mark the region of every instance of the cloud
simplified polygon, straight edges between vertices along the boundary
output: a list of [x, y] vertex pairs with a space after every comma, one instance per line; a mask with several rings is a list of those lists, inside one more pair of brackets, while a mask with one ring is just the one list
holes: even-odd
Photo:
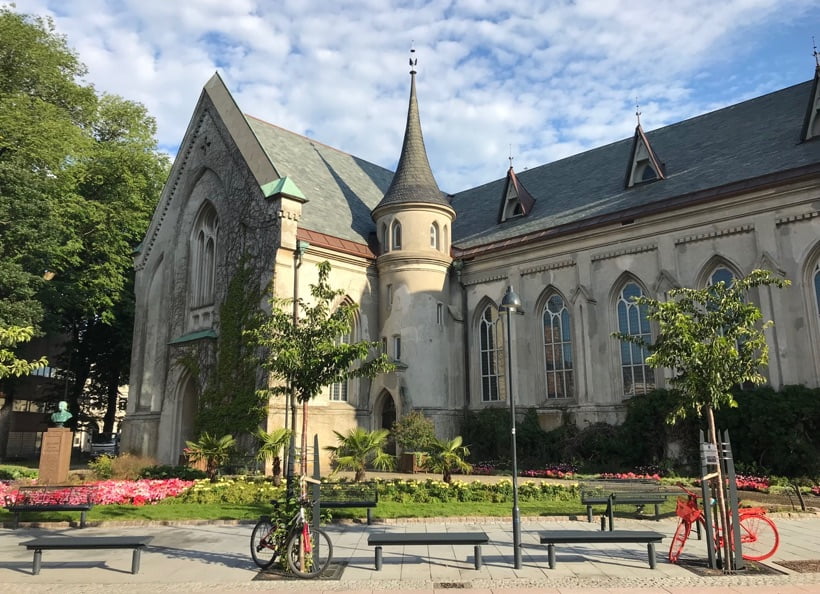
[[807, 79], [812, 75], [811, 26], [820, 21], [820, 9], [810, 0], [678, 0], [669, 3], [644, 0], [541, 0], [529, 3], [512, 0], [342, 0], [331, 3], [314, 0], [192, 0], [186, 3], [162, 0], [16, 0], [18, 12], [52, 16], [59, 31], [77, 51], [97, 89], [142, 102], [158, 120], [160, 144], [173, 152], [182, 138], [203, 84], [218, 70], [240, 106], [247, 113], [392, 169], [396, 164], [405, 122], [409, 82], [407, 59], [411, 42], [417, 47], [419, 100], [426, 146], [440, 188], [452, 193], [503, 176], [512, 153], [517, 170], [533, 166], [632, 135], [637, 101], [648, 130]]

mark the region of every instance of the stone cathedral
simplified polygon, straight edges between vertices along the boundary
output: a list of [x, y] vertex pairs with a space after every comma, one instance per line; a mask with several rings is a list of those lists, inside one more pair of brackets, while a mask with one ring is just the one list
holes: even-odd
[[[764, 267], [793, 281], [786, 290], [761, 289], [751, 295], [766, 319], [776, 322], [767, 332], [770, 354], [767, 381], [776, 388], [789, 384], [820, 385], [820, 68], [809, 81], [648, 132], [639, 123], [631, 137], [525, 171], [500, 170], [497, 180], [452, 194], [438, 188], [425, 149], [415, 67], [411, 68], [404, 140], [394, 172], [242, 112], [218, 74], [205, 84], [146, 235], [135, 256], [137, 306], [127, 415], [122, 430], [122, 448], [175, 464], [192, 433], [203, 382], [177, 363], [181, 353], [193, 347], [213, 355], [220, 339], [219, 309], [240, 259], [250, 257], [261, 287], [270, 284], [276, 297], [306, 296], [317, 279], [317, 263], [331, 262], [330, 284], [359, 307], [351, 335], [340, 340], [377, 340], [397, 364], [391, 373], [330, 386], [310, 404], [310, 437], [318, 433], [321, 445], [336, 444], [331, 430], [388, 428], [409, 411], [419, 410], [434, 421], [440, 439], [458, 434], [463, 411], [508, 406], [509, 385], [513, 385], [518, 410], [535, 409], [543, 429], [551, 429], [563, 422], [620, 422], [626, 399], [664, 385], [664, 374], [644, 365], [645, 352], [611, 338], [614, 330], [651, 338], [654, 329], [631, 299], [640, 294], [660, 298], [672, 287], [704, 287]], [[498, 308], [509, 286], [520, 296], [524, 315], [508, 318]], [[267, 430], [284, 425], [286, 403], [275, 397], [270, 403]]]

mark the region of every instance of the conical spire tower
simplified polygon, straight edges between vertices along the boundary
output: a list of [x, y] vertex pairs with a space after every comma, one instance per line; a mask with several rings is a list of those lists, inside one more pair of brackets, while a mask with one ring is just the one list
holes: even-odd
[[417, 203], [426, 203], [440, 205], [449, 207], [449, 203], [438, 187], [431, 169], [425, 147], [420, 120], [416, 89], [416, 65], [417, 61], [411, 49], [410, 67], [411, 83], [407, 120], [402, 150], [396, 171], [390, 186], [383, 198], [373, 211], [372, 215], [375, 220], [383, 207], [402, 204]]

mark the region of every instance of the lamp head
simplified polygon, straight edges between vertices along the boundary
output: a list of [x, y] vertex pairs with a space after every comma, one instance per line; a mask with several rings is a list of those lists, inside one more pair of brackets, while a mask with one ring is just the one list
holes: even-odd
[[512, 286], [508, 286], [505, 294], [499, 307], [499, 312], [515, 313], [519, 315], [524, 315], [521, 299], [513, 289]]

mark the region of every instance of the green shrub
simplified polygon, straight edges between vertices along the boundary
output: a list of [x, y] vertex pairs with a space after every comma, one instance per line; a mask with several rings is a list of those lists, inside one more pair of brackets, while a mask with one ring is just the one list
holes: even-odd
[[35, 469], [29, 468], [21, 466], [5, 465], [0, 467], [0, 480], [9, 480], [32, 479], [37, 478], [39, 472]]
[[90, 461], [88, 464], [89, 468], [98, 480], [104, 480], [111, 479], [114, 472], [113, 467], [114, 457], [106, 454], [103, 454]]
[[165, 479], [176, 478], [186, 480], [196, 480], [206, 478], [207, 474], [203, 471], [185, 466], [153, 465], [142, 469], [139, 476], [140, 478], [149, 479]]

